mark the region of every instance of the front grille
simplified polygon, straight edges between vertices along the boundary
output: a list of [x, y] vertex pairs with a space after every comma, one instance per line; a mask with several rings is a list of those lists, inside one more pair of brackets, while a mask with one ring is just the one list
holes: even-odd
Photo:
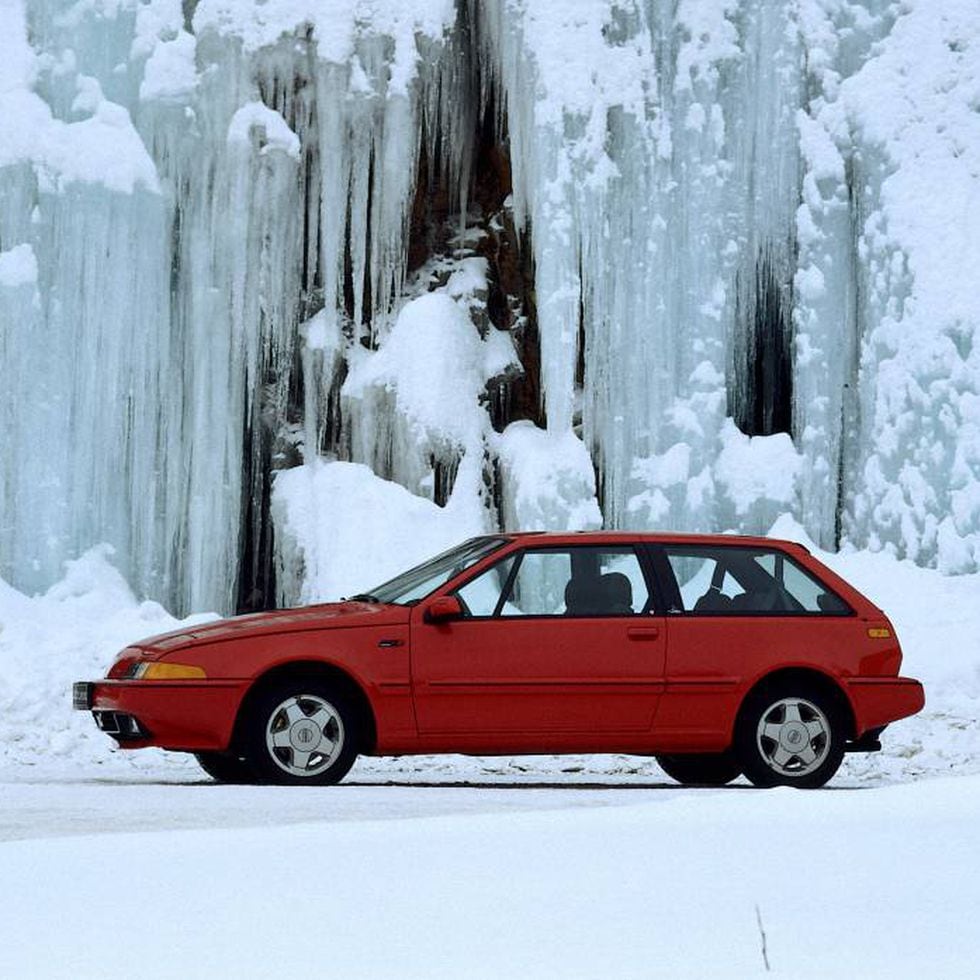
[[149, 733], [137, 718], [126, 713], [113, 711], [94, 711], [93, 713], [97, 726], [104, 732], [120, 741], [142, 739], [148, 737]]
[[90, 710], [92, 703], [93, 691], [94, 685], [90, 682], [75, 682], [73, 685], [72, 694], [73, 708], [77, 710]]

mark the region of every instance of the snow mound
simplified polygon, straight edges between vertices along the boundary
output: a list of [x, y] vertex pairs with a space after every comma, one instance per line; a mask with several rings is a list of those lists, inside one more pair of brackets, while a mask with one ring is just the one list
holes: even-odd
[[66, 563], [64, 577], [41, 596], [27, 597], [0, 580], [0, 767], [15, 764], [50, 770], [60, 764], [85, 767], [90, 773], [111, 762], [126, 767], [160, 766], [160, 753], [142, 753], [121, 757], [110, 740], [96, 729], [89, 714], [72, 710], [71, 686], [74, 681], [101, 678], [118, 651], [141, 638], [216, 618], [208, 614], [177, 620], [154, 601], [139, 602], [111, 561], [112, 549], [105, 545], [93, 548], [78, 559]]
[[[479, 397], [491, 377], [502, 372], [513, 359], [508, 338], [494, 329], [483, 341], [466, 311], [449, 293], [440, 291], [425, 294], [407, 303], [401, 310], [390, 334], [376, 353], [366, 353], [352, 371], [344, 387], [344, 394], [347, 398], [366, 400], [381, 395], [370, 392], [389, 392], [393, 397], [393, 410], [404, 418], [420, 438], [433, 441], [443, 439], [460, 446], [473, 446], [486, 426], [486, 414], [479, 405]], [[451, 279], [449, 287], [458, 286]]]
[[497, 439], [495, 446], [501, 469], [502, 522], [505, 528], [511, 530], [580, 530], [597, 529], [602, 526], [602, 516], [596, 498], [595, 476], [590, 456], [582, 441], [571, 431], [561, 434], [540, 429], [529, 421], [517, 421], [508, 426]]
[[195, 62], [196, 40], [191, 34], [181, 30], [173, 39], [160, 41], [154, 48], [144, 67], [144, 76], [139, 89], [140, 100], [184, 100], [192, 93], [197, 83], [197, 75]]
[[372, 588], [402, 571], [470, 537], [487, 531], [478, 514], [451, 501], [445, 508], [410, 493], [400, 485], [377, 477], [367, 466], [352, 463], [315, 461], [277, 474], [273, 494], [273, 517], [276, 529], [277, 567], [281, 605], [331, 601]]
[[803, 461], [787, 432], [767, 436], [749, 437], [740, 432], [731, 420], [726, 420], [722, 433], [722, 447], [715, 466], [715, 479], [734, 508], [734, 518], [724, 522], [730, 526], [766, 527], [781, 513], [799, 502], [799, 477], [803, 467]]

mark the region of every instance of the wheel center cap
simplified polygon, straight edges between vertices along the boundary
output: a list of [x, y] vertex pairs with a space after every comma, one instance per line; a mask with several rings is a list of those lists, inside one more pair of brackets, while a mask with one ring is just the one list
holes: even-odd
[[803, 749], [808, 743], [808, 733], [804, 725], [797, 722], [794, 722], [784, 725], [780, 733], [780, 741], [784, 749], [793, 753], [797, 753]]
[[289, 735], [291, 745], [296, 751], [309, 752], [314, 750], [321, 741], [321, 732], [318, 726], [312, 721], [307, 718], [296, 722], [292, 725]]

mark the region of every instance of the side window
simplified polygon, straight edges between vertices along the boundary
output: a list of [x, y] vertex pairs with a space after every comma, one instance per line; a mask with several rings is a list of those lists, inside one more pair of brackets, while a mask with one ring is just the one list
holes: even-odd
[[683, 611], [714, 611], [709, 607], [716, 606], [727, 608], [731, 600], [745, 591], [728, 570], [725, 564], [720, 562], [716, 556], [710, 553], [677, 553], [668, 551], [668, 559], [681, 595]]
[[561, 550], [525, 551], [509, 593], [499, 614], [503, 616], [629, 616], [645, 612], [649, 606], [649, 593], [637, 555], [631, 548], [608, 548], [585, 546]]
[[846, 604], [780, 551], [764, 551], [736, 546], [713, 548], [691, 547], [665, 550], [680, 593], [683, 611], [699, 614], [748, 615], [786, 615], [810, 613], [840, 615], [850, 612]]
[[456, 594], [463, 604], [464, 613], [468, 616], [485, 617], [494, 615], [500, 602], [503, 590], [507, 584], [514, 561], [514, 556], [512, 555], [498, 562], [457, 590]]
[[831, 592], [802, 568], [786, 556], [778, 552], [758, 554], [754, 559], [776, 582], [778, 587], [790, 597], [806, 612], [844, 615], [849, 611], [845, 603], [835, 594]]

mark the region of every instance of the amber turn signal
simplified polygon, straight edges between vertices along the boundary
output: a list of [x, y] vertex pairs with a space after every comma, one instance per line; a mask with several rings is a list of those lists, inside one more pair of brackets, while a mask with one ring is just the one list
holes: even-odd
[[205, 679], [207, 674], [203, 668], [196, 666], [164, 662], [143, 662], [132, 674], [135, 679], [154, 680]]
[[867, 631], [868, 638], [881, 639], [886, 639], [891, 638], [891, 632], [888, 628], [882, 627], [870, 627]]

